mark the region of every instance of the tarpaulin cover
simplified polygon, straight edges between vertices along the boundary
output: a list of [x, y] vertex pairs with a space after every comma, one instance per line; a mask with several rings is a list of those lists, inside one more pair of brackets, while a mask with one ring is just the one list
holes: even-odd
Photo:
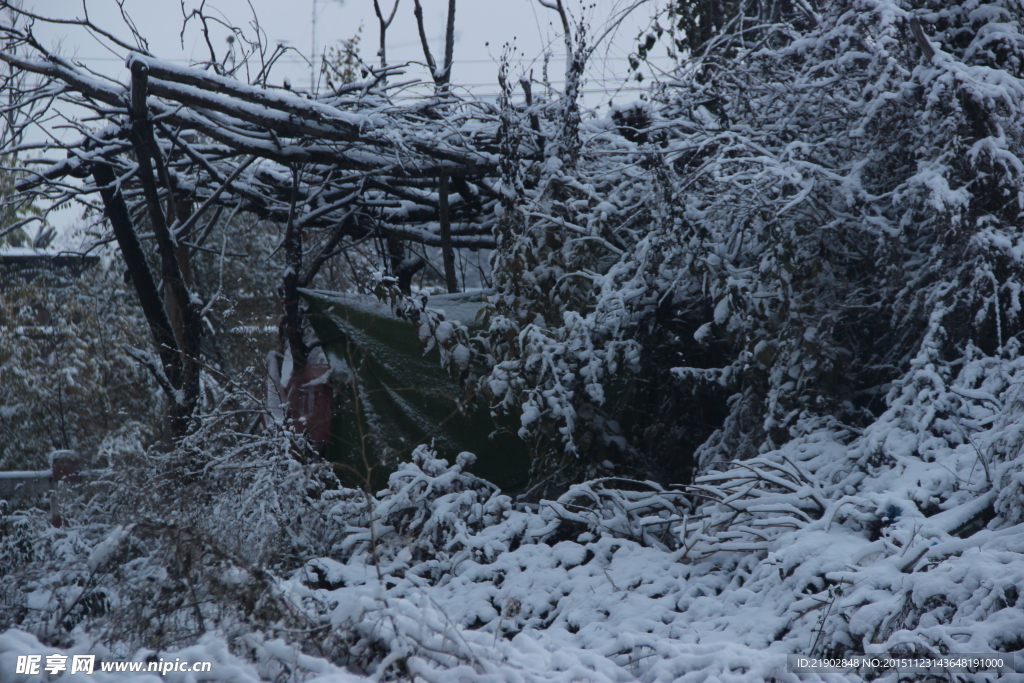
[[[327, 457], [338, 465], [339, 475], [348, 485], [358, 484], [372, 466], [376, 484], [386, 475], [387, 465], [407, 458], [418, 444], [432, 444], [438, 454], [452, 462], [460, 452], [469, 451], [478, 457], [470, 471], [508, 491], [524, 487], [528, 478], [529, 458], [526, 446], [510, 429], [500, 429], [483, 400], [478, 398], [459, 410], [459, 400], [464, 395], [457, 382], [441, 366], [437, 349], [425, 353], [415, 323], [399, 318], [375, 296], [301, 290], [310, 307], [310, 321], [332, 369], [335, 392], [335, 408]], [[429, 307], [444, 310], [447, 320], [457, 320], [471, 328], [480, 325], [476, 317], [484, 302], [483, 294], [479, 292], [431, 297]]]

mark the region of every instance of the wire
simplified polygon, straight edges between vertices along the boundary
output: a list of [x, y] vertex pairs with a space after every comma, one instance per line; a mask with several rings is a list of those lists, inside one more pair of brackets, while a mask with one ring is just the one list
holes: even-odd
[[[123, 62], [124, 58], [118, 57], [99, 56], [85, 58], [77, 57], [72, 60], [84, 63], [89, 62]], [[494, 59], [455, 59], [453, 64], [498, 64], [500, 60]], [[292, 56], [278, 58], [277, 63], [300, 64], [306, 67], [309, 63], [308, 59]], [[182, 58], [166, 58], [159, 61], [181, 64], [192, 64], [194, 60]], [[645, 61], [659, 61], [674, 62], [673, 58], [667, 56], [651, 56], [645, 57]], [[628, 57], [606, 57], [602, 62], [615, 61], [626, 63], [630, 61]], [[554, 54], [550, 57], [553, 61], [564, 60], [564, 55]]]

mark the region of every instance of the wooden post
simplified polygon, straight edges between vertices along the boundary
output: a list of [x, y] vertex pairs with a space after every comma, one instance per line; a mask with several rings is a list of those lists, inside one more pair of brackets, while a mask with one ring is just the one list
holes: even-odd
[[54, 527], [62, 527], [65, 522], [63, 514], [64, 487], [81, 482], [81, 463], [79, 454], [71, 450], [58, 450], [52, 452], [49, 457], [51, 468], [51, 482], [50, 501], [51, 523]]

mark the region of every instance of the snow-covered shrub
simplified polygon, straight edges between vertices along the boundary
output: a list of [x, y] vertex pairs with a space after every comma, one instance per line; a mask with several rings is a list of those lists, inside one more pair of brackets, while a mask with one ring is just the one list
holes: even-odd
[[[891, 407], [861, 435], [821, 429], [774, 450], [698, 478], [691, 487], [668, 491], [653, 483], [606, 479], [572, 487], [557, 500], [517, 507], [493, 486], [464, 472], [472, 457], [448, 464], [424, 447], [376, 494], [350, 489], [323, 491], [318, 503], [305, 502], [296, 486], [291, 527], [323, 541], [303, 545], [304, 563], [261, 555], [255, 535], [236, 541], [207, 535], [230, 519], [255, 533], [267, 519], [220, 507], [221, 520], [160, 525], [142, 520], [73, 532], [73, 527], [40, 532], [50, 564], [35, 563], [28, 588], [33, 607], [57, 605], [69, 634], [46, 642], [67, 644], [99, 633], [116, 654], [136, 652], [142, 641], [127, 625], [160, 615], [165, 649], [224, 642], [264, 677], [279, 680], [348, 680], [341, 669], [378, 679], [447, 681], [499, 675], [517, 680], [667, 681], [716, 675], [740, 681], [793, 680], [785, 671], [785, 653], [901, 652], [905, 653], [1012, 652], [1020, 649], [1016, 612], [1024, 585], [1019, 525], [992, 514], [1000, 493], [990, 485], [1020, 467], [1019, 393], [1024, 367], [1014, 344], [998, 359], [974, 351], [956, 372], [935, 373], [927, 350], [914, 361], [914, 371], [890, 393]], [[227, 487], [230, 458], [205, 474]], [[991, 674], [964, 674], [951, 680], [989, 682]], [[209, 634], [200, 638], [194, 617], [196, 604]], [[273, 492], [257, 488], [260, 502], [274, 508]], [[296, 466], [282, 463], [266, 471], [276, 478]], [[834, 676], [806, 680], [861, 681], [860, 675]], [[268, 456], [245, 461], [255, 465], [274, 461]]]
[[889, 386], [906, 371], [938, 314], [943, 361], [955, 359], [968, 343], [993, 354], [1021, 329], [1019, 222], [1023, 163], [1020, 8], [1011, 2], [938, 3], [846, 0], [785, 14], [793, 23], [761, 24], [752, 34], [729, 22], [657, 89], [645, 109], [645, 134], [622, 127], [622, 115], [580, 122], [581, 148], [573, 164], [550, 156], [528, 162], [538, 143], [534, 120], [548, 137], [557, 135], [556, 104], [539, 102], [521, 112], [505, 100], [501, 139], [511, 154], [502, 167], [502, 208], [493, 267], [496, 285], [485, 338], [491, 371], [483, 383], [496, 409], [521, 419], [520, 435], [535, 446], [535, 480], [565, 483], [599, 475], [608, 468], [681, 482], [717, 464], [754, 456], [821, 428], [861, 429], [883, 412]]
[[[360, 670], [380, 676], [385, 666], [401, 678], [423, 670], [428, 680], [487, 673], [497, 662], [527, 678], [554, 669], [601, 680], [665, 681], [729, 670], [739, 681], [786, 680], [784, 652], [840, 655], [856, 651], [927, 655], [984, 652], [1008, 654], [1020, 650], [1019, 601], [1024, 585], [1020, 525], [995, 515], [996, 500], [1013, 507], [991, 483], [1020, 468], [1019, 406], [1013, 409], [1024, 375], [1015, 343], [996, 358], [974, 349], [956, 371], [935, 373], [931, 344], [914, 359], [912, 371], [891, 390], [889, 408], [861, 434], [823, 429], [792, 440], [783, 447], [705, 475], [681, 491], [662, 491], [658, 485], [607, 479], [573, 487], [557, 500], [503, 512], [500, 520], [441, 534], [441, 540], [460, 538], [445, 554], [416, 553], [416, 535], [404, 551], [383, 540], [405, 521], [418, 520], [406, 529], [440, 528], [425, 522], [464, 493], [458, 466], [447, 466], [423, 451], [378, 497], [363, 497], [350, 510], [361, 517], [363, 548], [370, 545], [369, 510], [402, 511], [395, 526], [381, 525], [380, 562], [374, 564], [368, 551], [315, 560], [302, 570], [320, 605], [337, 604], [334, 623], [343, 633], [364, 632]], [[991, 681], [998, 673], [949, 673], [956, 681]], [[498, 554], [473, 552], [487, 540], [497, 541]], [[826, 680], [861, 681], [862, 675], [835, 676]]]
[[341, 498], [329, 514], [345, 528], [345, 536], [337, 549], [346, 558], [358, 557], [386, 568], [388, 572], [430, 569], [424, 578], [434, 581], [451, 568], [452, 558], [491, 559], [508, 546], [479, 543], [482, 530], [500, 524], [511, 509], [511, 499], [501, 493], [495, 486], [464, 471], [476, 460], [474, 455], [462, 452], [451, 466], [422, 444], [413, 452], [411, 462], [401, 464], [390, 476], [387, 488], [374, 496], [352, 489], [332, 494]]
[[593, 537], [626, 538], [639, 544], [672, 551], [680, 546], [672, 530], [692, 512], [692, 504], [682, 491], [667, 491], [657, 483], [604, 478], [573, 485], [555, 501], [542, 501], [541, 507], [550, 510], [560, 522], [555, 537], [576, 540], [583, 531]]
[[[721, 370], [723, 383], [736, 392], [721, 435], [701, 448], [704, 464], [755, 453], [834, 419], [858, 427], [879, 413], [885, 385], [907, 369], [936, 312], [941, 312], [945, 359], [953, 359], [969, 341], [992, 353], [1018, 330], [1020, 265], [1014, 246], [1020, 203], [1020, 88], [1013, 76], [1019, 57], [1018, 9], [1008, 3], [968, 3], [951, 7], [857, 0], [830, 4], [817, 30], [787, 37], [779, 49], [744, 48], [742, 68], [730, 56], [708, 51], [679, 83], [665, 85], [666, 116], [674, 115], [679, 129], [677, 170], [686, 188], [675, 193], [700, 239], [690, 241], [693, 267], [714, 310], [704, 337], [731, 345], [735, 359]], [[913, 39], [911, 18], [915, 16], [939, 52], [930, 61]], [[751, 427], [761, 424], [761, 442]]]
[[[30, 553], [4, 552], [5, 573], [0, 582], [7, 605], [0, 613], [3, 625], [28, 630], [47, 642], [66, 645], [86, 635], [125, 655], [144, 647], [160, 651], [190, 645], [206, 632], [217, 631], [239, 648], [238, 638], [263, 624], [277, 624], [284, 628], [304, 628], [308, 625], [280, 588], [277, 575], [330, 548], [338, 533], [325, 515], [323, 493], [334, 480], [322, 462], [302, 463], [303, 443], [284, 429], [251, 435], [230, 428], [240, 417], [232, 410], [218, 420], [210, 415], [202, 427], [169, 452], [112, 442], [107, 450], [109, 469], [95, 481], [81, 485], [81, 497], [64, 502], [61, 527], [53, 527], [41, 511], [1, 520], [12, 535], [28, 524], [35, 530]], [[248, 412], [240, 421], [252, 421]]]
[[158, 435], [163, 404], [147, 374], [123, 350], [124, 345], [140, 346], [142, 325], [115, 270], [102, 262], [79, 273], [52, 268], [30, 278], [12, 274], [0, 290], [0, 470], [41, 469], [48, 467], [47, 456], [54, 449], [71, 449], [89, 455], [130, 417], [137, 426]]

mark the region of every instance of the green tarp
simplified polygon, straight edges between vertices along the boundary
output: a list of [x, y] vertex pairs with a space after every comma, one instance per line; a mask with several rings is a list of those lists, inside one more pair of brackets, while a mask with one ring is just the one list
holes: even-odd
[[[379, 485], [387, 474], [377, 464], [407, 459], [416, 446], [431, 443], [438, 454], [452, 462], [457, 454], [466, 450], [478, 456], [472, 472], [508, 491], [524, 487], [528, 478], [529, 458], [526, 446], [510, 429], [499, 430], [483, 400], [472, 401], [460, 412], [459, 399], [463, 394], [457, 382], [442, 369], [437, 349], [425, 354], [415, 325], [394, 315], [390, 308], [372, 296], [305, 290], [301, 291], [310, 308], [310, 320], [331, 366], [334, 386], [334, 408], [327, 457], [338, 465], [339, 474], [349, 485], [357, 485], [366, 478], [367, 467], [374, 467], [374, 485]], [[447, 320], [458, 320], [471, 328], [478, 325], [476, 315], [484, 301], [481, 292], [431, 297], [429, 306], [444, 310]]]

